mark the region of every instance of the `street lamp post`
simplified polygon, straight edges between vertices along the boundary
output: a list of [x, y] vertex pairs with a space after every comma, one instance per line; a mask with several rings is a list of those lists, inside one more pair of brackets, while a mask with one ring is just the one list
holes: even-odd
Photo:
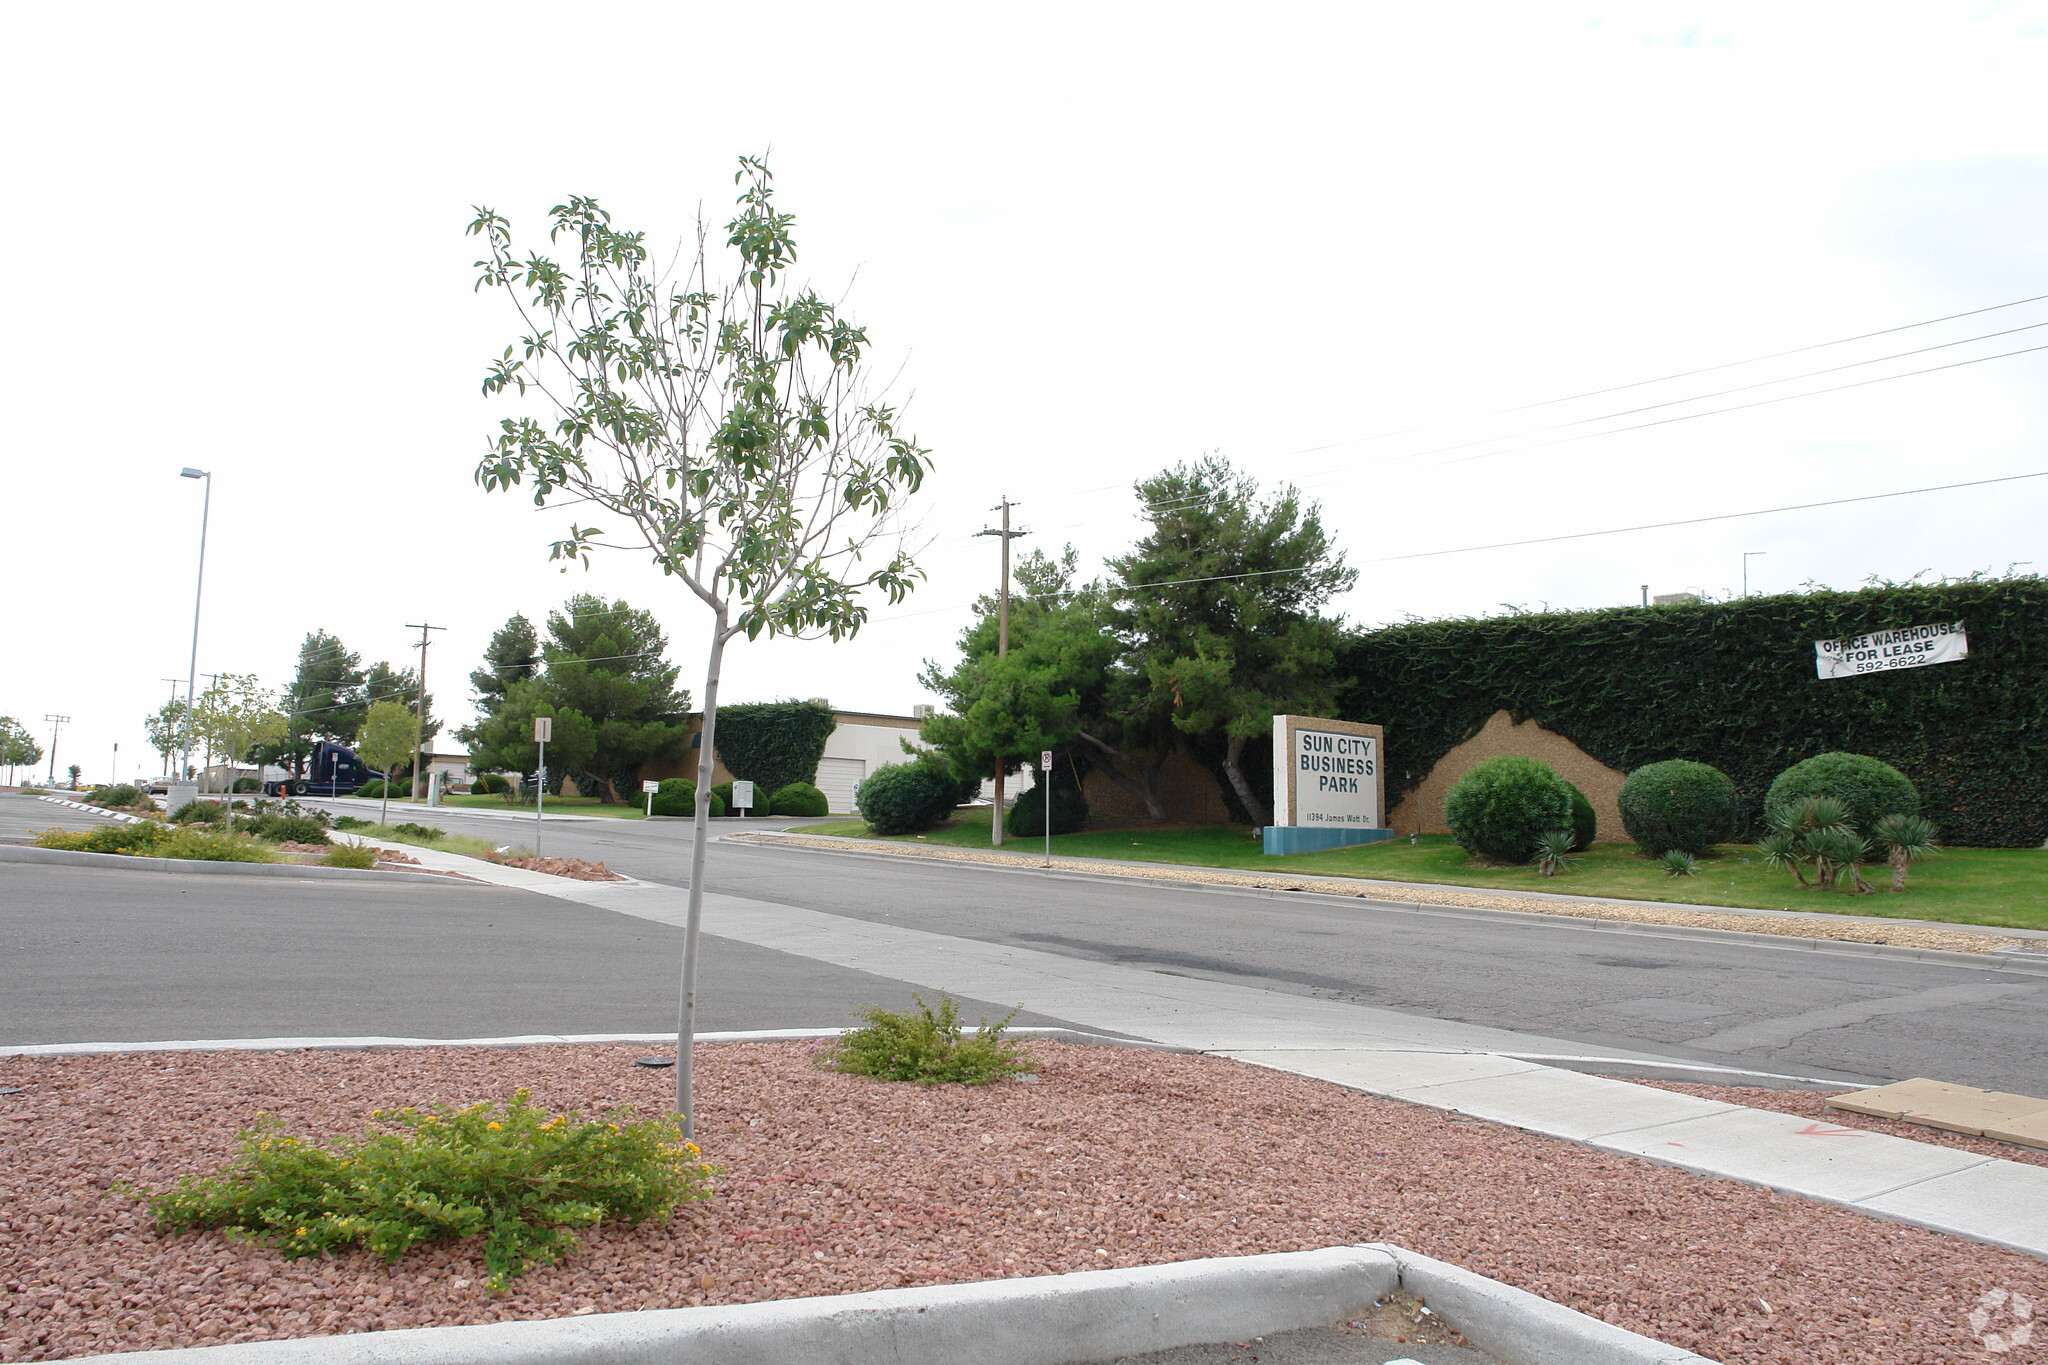
[[181, 471], [181, 477], [203, 480], [205, 489], [202, 506], [202, 530], [200, 544], [191, 652], [188, 664], [187, 691], [181, 771], [189, 771], [192, 742], [192, 726], [196, 684], [196, 659], [203, 588], [204, 563], [210, 504], [211, 472], [185, 466]]

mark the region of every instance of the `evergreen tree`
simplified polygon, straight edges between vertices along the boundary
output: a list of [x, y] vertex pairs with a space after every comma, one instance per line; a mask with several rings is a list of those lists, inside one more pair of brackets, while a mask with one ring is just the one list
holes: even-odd
[[514, 614], [494, 633], [486, 649], [483, 665], [468, 675], [475, 694], [474, 705], [481, 715], [487, 717], [495, 714], [512, 686], [538, 674], [542, 661], [535, 629], [523, 614]]
[[338, 637], [318, 628], [307, 634], [300, 647], [295, 675], [284, 702], [291, 725], [285, 742], [262, 756], [264, 761], [288, 766], [295, 776], [302, 776], [314, 742], [321, 739], [343, 744], [351, 744], [361, 727], [365, 708], [360, 697], [364, 676], [358, 655], [346, 649]]

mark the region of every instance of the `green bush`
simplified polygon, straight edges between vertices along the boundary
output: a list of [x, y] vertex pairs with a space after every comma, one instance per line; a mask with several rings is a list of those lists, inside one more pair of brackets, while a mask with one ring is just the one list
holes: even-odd
[[408, 841], [429, 844], [447, 838], [447, 832], [439, 827], [426, 826], [411, 822], [401, 822], [391, 827], [395, 836]]
[[[1010, 835], [1022, 838], [1041, 838], [1046, 834], [1044, 783], [1036, 782], [1021, 794], [1005, 818], [1005, 828]], [[1059, 835], [1075, 833], [1085, 829], [1090, 815], [1084, 793], [1071, 782], [1056, 780], [1052, 784], [1052, 834]]]
[[171, 827], [158, 821], [150, 820], [137, 823], [108, 824], [84, 831], [46, 830], [36, 836], [36, 847], [76, 851], [148, 856], [172, 835]]
[[374, 822], [353, 816], [343, 815], [334, 818], [333, 827], [344, 831], [364, 829], [372, 827]]
[[1444, 798], [1443, 813], [1455, 839], [1467, 852], [1510, 863], [1527, 862], [1535, 851], [1539, 837], [1548, 832], [1573, 828], [1571, 786], [1545, 762], [1520, 756], [1501, 756], [1483, 761], [1461, 776]]
[[373, 779], [356, 790], [353, 795], [360, 799], [380, 800], [385, 799], [400, 800], [410, 798], [410, 788], [408, 784], [402, 781], [394, 781], [388, 785], [381, 779]]
[[1597, 814], [1590, 801], [1576, 785], [1567, 781], [1572, 803], [1571, 829], [1573, 834], [1573, 841], [1569, 852], [1583, 852], [1591, 848], [1597, 835]]
[[1002, 1036], [1016, 1010], [994, 1025], [984, 1018], [971, 1038], [964, 1038], [958, 1019], [958, 1004], [944, 994], [936, 1011], [918, 996], [916, 1014], [898, 1013], [876, 1006], [858, 1011], [865, 1026], [848, 1031], [819, 1049], [815, 1063], [823, 1069], [920, 1084], [956, 1083], [977, 1086], [1034, 1070], [1034, 1061], [1017, 1043]]
[[225, 803], [195, 799], [186, 803], [170, 813], [169, 818], [173, 824], [212, 823], [226, 818], [228, 812]]
[[378, 849], [369, 845], [350, 844], [334, 846], [320, 861], [322, 866], [362, 869], [374, 868], [378, 859]]
[[1878, 821], [1888, 815], [1920, 815], [1921, 799], [1912, 782], [1899, 770], [1875, 758], [1847, 752], [1830, 752], [1811, 757], [1786, 769], [1771, 784], [1764, 800], [1767, 812], [1796, 806], [1807, 797], [1822, 796], [1839, 800], [1846, 809], [1849, 824], [1859, 835], [1872, 836]]
[[231, 786], [231, 793], [250, 793], [261, 792], [262, 784], [257, 778], [242, 777], [234, 780]]
[[511, 784], [502, 775], [491, 773], [476, 777], [470, 785], [473, 794], [504, 795], [511, 791]]
[[822, 817], [829, 814], [829, 800], [818, 788], [808, 783], [796, 782], [777, 790], [772, 797], [772, 809], [777, 815], [810, 818]]
[[279, 861], [278, 855], [266, 845], [247, 836], [230, 831], [189, 826], [178, 829], [153, 849], [149, 857], [210, 861], [268, 863]]
[[1735, 785], [1727, 775], [1707, 764], [1684, 760], [1670, 760], [1637, 767], [1625, 780], [1616, 799], [1626, 831], [1645, 855], [1656, 858], [1675, 850], [1697, 855], [1736, 836], [1740, 803]]
[[837, 725], [831, 708], [813, 702], [791, 701], [733, 704], [719, 707], [715, 729], [715, 749], [729, 771], [739, 778], [754, 780], [760, 792], [771, 793], [788, 785], [813, 780], [827, 741]]
[[[696, 784], [688, 779], [673, 778], [663, 780], [651, 803], [652, 814], [656, 816], [692, 817], [695, 813]], [[714, 787], [709, 800], [710, 818], [719, 818], [725, 814], [725, 806]]]
[[948, 817], [957, 804], [959, 783], [937, 760], [921, 759], [909, 762], [884, 766], [868, 776], [855, 790], [855, 803], [872, 832], [884, 835], [913, 834], [933, 827]]
[[372, 1117], [386, 1128], [324, 1144], [284, 1134], [281, 1122], [260, 1113], [254, 1126], [240, 1132], [237, 1153], [215, 1177], [185, 1177], [164, 1195], [134, 1188], [166, 1231], [215, 1228], [272, 1246], [290, 1260], [359, 1245], [393, 1262], [419, 1243], [482, 1236], [488, 1287], [498, 1292], [533, 1265], [549, 1264], [578, 1245], [569, 1228], [615, 1220], [631, 1223], [668, 1215], [681, 1203], [709, 1199], [715, 1168], [703, 1162], [695, 1145], [682, 1140], [671, 1116], [640, 1120], [629, 1107], [584, 1122], [574, 1112], [550, 1118], [520, 1089], [505, 1106], [483, 1103], [460, 1109], [378, 1111]]
[[260, 838], [276, 842], [289, 842], [309, 844], [325, 844], [329, 842], [325, 827], [320, 820], [311, 816], [270, 813], [257, 817], [254, 832]]
[[144, 799], [144, 794], [132, 784], [119, 784], [96, 789], [85, 797], [86, 802], [108, 808], [126, 808], [140, 804]]

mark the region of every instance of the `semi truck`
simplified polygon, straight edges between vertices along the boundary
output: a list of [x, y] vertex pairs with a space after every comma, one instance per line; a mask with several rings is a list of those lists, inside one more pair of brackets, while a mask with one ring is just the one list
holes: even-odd
[[352, 748], [322, 740], [316, 742], [304, 777], [284, 779], [264, 784], [265, 794], [275, 796], [343, 796], [352, 794], [368, 782], [381, 779], [383, 775], [363, 764]]

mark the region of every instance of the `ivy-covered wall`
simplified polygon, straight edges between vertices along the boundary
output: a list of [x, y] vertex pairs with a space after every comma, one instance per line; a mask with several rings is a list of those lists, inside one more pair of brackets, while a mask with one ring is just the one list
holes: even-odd
[[[1350, 640], [1340, 661], [1349, 686], [1338, 715], [1386, 727], [1388, 802], [1413, 789], [1448, 750], [1475, 733], [1498, 708], [1564, 735], [1601, 762], [1626, 772], [1652, 761], [1683, 757], [1713, 764], [1734, 779], [1753, 823], [1772, 777], [1794, 762], [1831, 749], [1872, 754], [1912, 777], [1948, 843], [1980, 846], [2039, 846], [2048, 838], [2048, 579], [2026, 577], [1759, 597], [1724, 603], [1419, 622], [1362, 633]], [[1970, 653], [1963, 661], [1849, 678], [1816, 678], [1814, 642], [1953, 619], [1965, 622]]]
[[717, 755], [735, 778], [753, 781], [770, 794], [794, 782], [814, 783], [819, 761], [837, 722], [832, 709], [814, 702], [794, 701], [733, 704], [719, 708], [714, 731]]

